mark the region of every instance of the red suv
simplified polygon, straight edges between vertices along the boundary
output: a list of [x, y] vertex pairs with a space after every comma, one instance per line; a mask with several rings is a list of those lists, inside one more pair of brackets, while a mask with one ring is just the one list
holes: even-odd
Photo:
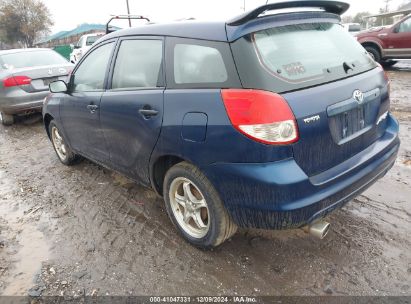
[[386, 28], [383, 27], [371, 29], [360, 33], [356, 35], [357, 39], [375, 60], [385, 66], [391, 66], [395, 64], [397, 59], [411, 59], [411, 15], [409, 15], [394, 25]]

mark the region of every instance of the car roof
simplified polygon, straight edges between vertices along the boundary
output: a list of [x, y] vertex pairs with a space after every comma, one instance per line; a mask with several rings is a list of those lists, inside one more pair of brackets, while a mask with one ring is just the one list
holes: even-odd
[[14, 49], [4, 50], [0, 50], [0, 55], [13, 54], [17, 53], [21, 53], [35, 51], [49, 51], [52, 49], [46, 48], [27, 48], [23, 49]]
[[289, 1], [277, 2], [268, 4], [258, 7], [235, 18], [229, 21], [213, 22], [204, 22], [188, 20], [162, 24], [150, 23], [127, 29], [116, 31], [109, 34], [100, 39], [99, 42], [114, 38], [143, 35], [178, 37], [214, 41], [233, 41], [252, 30], [264, 29], [261, 26], [268, 23], [278, 16], [287, 16], [287, 13], [279, 13], [266, 16], [261, 16], [266, 12], [284, 9], [315, 8], [321, 8], [327, 16], [333, 15], [338, 18], [349, 9], [349, 4], [344, 2], [329, 0], [287, 0]]
[[175, 22], [158, 24], [154, 23], [150, 23], [127, 29], [116, 31], [104, 37], [104, 40], [125, 36], [138, 35], [167, 36], [181, 37], [205, 40], [220, 41], [227, 41], [227, 37], [225, 29], [226, 23], [224, 22], [211, 22], [189, 21], [177, 21]]

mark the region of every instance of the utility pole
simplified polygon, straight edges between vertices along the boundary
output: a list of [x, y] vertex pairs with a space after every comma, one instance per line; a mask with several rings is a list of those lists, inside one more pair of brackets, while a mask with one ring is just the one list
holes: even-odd
[[393, 0], [384, 0], [385, 6], [385, 13], [388, 13], [389, 12], [389, 8], [390, 2]]
[[[127, 14], [130, 15], [130, 11], [129, 0], [126, 0], [127, 8]], [[129, 27], [131, 28], [132, 27], [131, 23], [131, 19], [129, 17], [128, 21], [129, 19]]]

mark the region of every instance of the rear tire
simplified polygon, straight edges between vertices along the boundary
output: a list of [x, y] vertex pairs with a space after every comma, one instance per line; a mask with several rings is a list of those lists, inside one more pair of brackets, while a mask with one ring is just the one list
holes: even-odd
[[369, 54], [376, 62], [380, 63], [381, 61], [381, 55], [379, 51], [376, 47], [370, 46], [366, 46], [365, 48], [366, 50]]
[[0, 120], [2, 124], [2, 125], [6, 126], [10, 126], [10, 125], [14, 124], [14, 116], [12, 115], [6, 114], [2, 112], [0, 112]]
[[398, 64], [398, 61], [390, 60], [389, 61], [385, 61], [381, 62], [381, 64], [383, 67], [388, 68], [394, 66], [397, 62]]
[[74, 153], [66, 143], [66, 142], [62, 134], [57, 126], [53, 120], [49, 124], [49, 132], [51, 141], [53, 145], [53, 147], [60, 161], [65, 165], [69, 166], [73, 165], [79, 161], [80, 157]]
[[173, 223], [178, 229], [183, 238], [194, 246], [206, 249], [210, 249], [218, 246], [235, 234], [237, 227], [226, 210], [217, 192], [205, 175], [196, 167], [186, 162], [182, 162], [172, 167], [166, 174], [163, 186], [164, 199], [168, 215]]

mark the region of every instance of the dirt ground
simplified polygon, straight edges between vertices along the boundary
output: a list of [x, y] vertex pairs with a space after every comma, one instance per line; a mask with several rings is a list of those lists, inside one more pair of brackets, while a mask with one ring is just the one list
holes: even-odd
[[392, 110], [401, 122], [401, 136], [402, 144], [399, 159], [389, 174], [361, 196], [330, 216], [331, 231], [325, 240], [319, 241], [299, 230], [277, 232], [273, 231], [241, 230], [228, 242], [214, 251], [206, 252], [193, 248], [181, 239], [167, 217], [162, 200], [151, 191], [134, 184], [122, 177], [87, 161], [73, 167], [65, 167], [58, 160], [47, 138], [41, 122], [35, 118], [21, 121], [11, 127], [0, 127], [0, 295], [63, 295], [70, 296], [93, 295], [360, 295], [411, 295], [411, 62], [402, 62], [388, 72], [392, 82]]

